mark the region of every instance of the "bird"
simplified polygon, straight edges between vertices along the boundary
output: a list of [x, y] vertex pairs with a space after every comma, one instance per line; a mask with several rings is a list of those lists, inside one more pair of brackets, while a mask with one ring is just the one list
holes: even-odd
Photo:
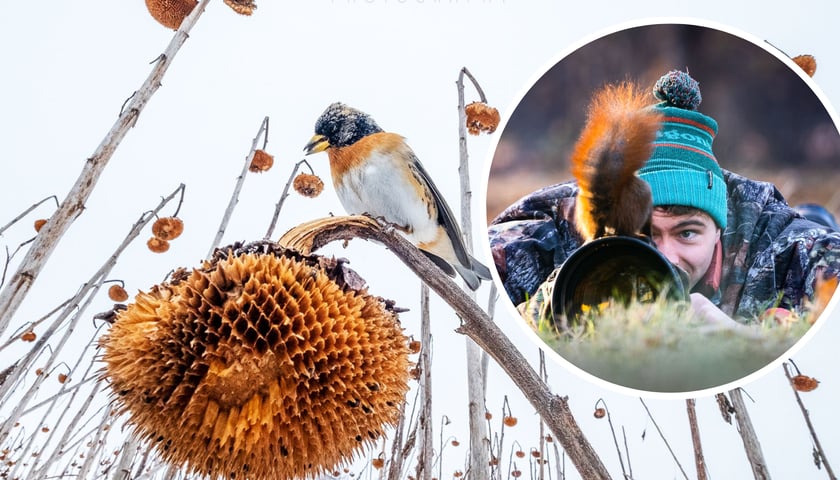
[[366, 214], [390, 225], [419, 249], [442, 270], [451, 277], [458, 273], [471, 290], [479, 289], [481, 280], [491, 280], [490, 270], [467, 252], [458, 223], [445, 200], [414, 152], [401, 135], [383, 130], [370, 115], [340, 102], [335, 102], [328, 106], [315, 123], [314, 135], [303, 149], [306, 155], [327, 151], [332, 180], [337, 196], [348, 214]]

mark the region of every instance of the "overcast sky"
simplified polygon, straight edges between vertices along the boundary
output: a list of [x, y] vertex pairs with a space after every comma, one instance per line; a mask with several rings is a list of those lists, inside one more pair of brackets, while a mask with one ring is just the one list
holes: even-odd
[[[262, 238], [283, 185], [313, 131], [314, 121], [329, 103], [340, 100], [371, 114], [383, 129], [404, 135], [457, 213], [458, 209], [458, 139], [455, 83], [460, 68], [467, 65], [504, 118], [538, 76], [577, 46], [618, 27], [648, 22], [697, 22], [768, 40], [789, 54], [810, 53], [817, 57], [816, 89], [828, 102], [840, 103], [839, 9], [834, 2], [723, 2], [617, 2], [607, 5], [583, 2], [507, 0], [261, 0], [253, 17], [239, 17], [220, 1], [212, 1], [163, 80], [163, 84], [108, 165], [83, 214], [71, 228], [15, 318], [13, 328], [42, 315], [69, 296], [104, 262], [138, 217], [183, 182], [187, 193], [180, 215], [187, 229], [165, 255], [148, 253], [144, 236], [126, 252], [111, 275], [125, 280], [130, 293], [150, 288], [176, 266], [195, 266], [206, 255], [244, 159], [264, 115], [271, 118], [268, 151], [275, 155], [275, 167], [266, 174], [249, 176], [224, 242]], [[124, 101], [139, 87], [173, 34], [150, 18], [142, 1], [7, 2], [0, 20], [0, 48], [4, 65], [0, 79], [1, 225], [46, 195], [63, 198], [115, 119]], [[608, 426], [590, 415], [598, 398], [606, 399], [616, 424], [626, 428], [636, 478], [683, 478], [633, 393], [610, 388], [571, 372], [549, 354], [549, 380], [555, 392], [567, 396], [582, 428], [617, 479], [621, 475]], [[780, 366], [742, 385], [755, 401], [750, 411], [772, 474], [777, 478], [824, 478], [825, 473], [812, 467], [809, 437]], [[447, 449], [445, 472], [463, 468], [466, 439], [466, 406], [463, 337], [452, 331], [459, 321], [445, 305], [433, 297], [435, 419], [447, 415], [453, 422], [445, 431], [462, 439], [461, 447]], [[840, 379], [837, 374], [840, 313], [834, 312], [811, 341], [794, 356], [800, 368], [823, 381], [818, 389], [804, 396], [829, 457], [840, 467], [840, 437], [836, 431]], [[370, 284], [370, 291], [412, 310], [401, 317], [407, 333], [419, 335], [419, 281], [374, 245], [354, 240], [347, 249], [334, 245], [327, 253], [345, 257]], [[722, 421], [712, 396], [698, 400], [701, 433], [712, 478], [747, 478], [750, 473], [736, 429]], [[520, 423], [510, 435], [527, 448], [537, 443], [537, 418], [505, 375], [493, 362], [487, 408], [500, 418], [503, 396], [508, 394]], [[328, 186], [316, 200], [292, 195], [286, 203], [278, 234], [305, 220], [343, 212], [330, 185], [326, 154], [308, 160]], [[469, 138], [476, 253], [490, 263], [484, 239], [484, 190], [494, 139], [486, 136]], [[686, 469], [693, 465], [683, 400], [649, 398], [648, 404]], [[502, 298], [496, 309], [499, 323], [532, 362], [539, 358], [534, 338]], [[31, 221], [52, 213], [46, 204], [0, 239], [10, 249], [32, 235]], [[93, 311], [107, 310], [111, 303], [103, 296]], [[487, 302], [487, 286], [478, 291], [481, 305]], [[468, 88], [467, 101], [477, 98]]]

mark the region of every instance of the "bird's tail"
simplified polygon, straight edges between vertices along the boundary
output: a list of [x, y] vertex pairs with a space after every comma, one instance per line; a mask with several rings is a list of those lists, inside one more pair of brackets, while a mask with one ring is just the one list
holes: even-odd
[[421, 250], [430, 260], [451, 277], [455, 276], [456, 272], [460, 275], [469, 288], [474, 291], [478, 289], [482, 280], [492, 280], [490, 270], [483, 264], [470, 255], [469, 257], [470, 263], [470, 267], [458, 263], [452, 264], [438, 256], [425, 250]]

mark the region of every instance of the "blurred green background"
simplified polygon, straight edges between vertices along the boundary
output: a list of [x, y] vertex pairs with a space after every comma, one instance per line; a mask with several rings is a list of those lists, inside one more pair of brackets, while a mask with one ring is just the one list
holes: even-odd
[[[503, 131], [491, 166], [487, 196], [487, 218], [489, 222], [506, 207], [521, 197], [541, 187], [571, 179], [567, 159], [585, 120], [586, 108], [592, 93], [605, 84], [629, 79], [651, 89], [660, 76], [672, 69], [687, 70], [699, 82], [703, 100], [698, 110], [716, 119], [720, 129], [713, 148], [721, 167], [752, 178], [773, 182], [792, 206], [808, 202], [822, 204], [838, 218], [840, 211], [840, 168], [840, 136], [826, 108], [798, 72], [759, 46], [731, 34], [706, 27], [668, 24], [635, 27], [599, 38], [574, 51], [548, 70], [527, 93], [512, 113]], [[819, 85], [819, 67], [813, 80]], [[792, 56], [805, 52], [785, 52]]]

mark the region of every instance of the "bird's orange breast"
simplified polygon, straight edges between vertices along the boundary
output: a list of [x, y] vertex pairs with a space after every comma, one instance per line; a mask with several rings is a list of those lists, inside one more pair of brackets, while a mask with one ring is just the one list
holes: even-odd
[[330, 163], [332, 179], [335, 186], [341, 185], [344, 174], [349, 170], [358, 167], [375, 152], [388, 154], [392, 152], [396, 155], [405, 148], [404, 138], [398, 134], [386, 132], [379, 132], [364, 137], [351, 145], [338, 148], [329, 148], [327, 151]]

